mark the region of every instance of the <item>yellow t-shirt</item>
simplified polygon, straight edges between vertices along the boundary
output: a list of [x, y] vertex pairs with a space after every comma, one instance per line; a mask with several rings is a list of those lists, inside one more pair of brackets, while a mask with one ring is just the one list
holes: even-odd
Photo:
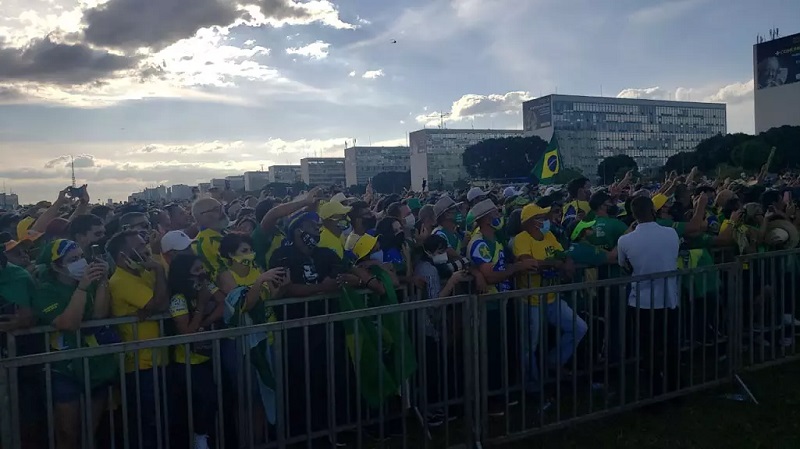
[[[109, 281], [109, 289], [111, 296], [111, 308], [113, 317], [134, 316], [138, 311], [145, 307], [154, 295], [155, 275], [151, 272], [147, 271], [138, 276], [118, 268]], [[126, 342], [160, 338], [159, 322], [155, 321], [138, 322], [136, 331], [133, 324], [119, 325], [119, 330], [122, 340]], [[139, 370], [151, 369], [154, 365], [164, 365], [168, 363], [168, 353], [167, 348], [139, 350]], [[126, 372], [132, 372], [136, 370], [135, 357], [135, 352], [128, 352], [126, 356]]]
[[215, 230], [211, 229], [205, 229], [199, 232], [192, 245], [195, 253], [200, 257], [206, 270], [213, 280], [225, 266], [225, 262], [220, 255], [219, 249], [222, 238], [222, 234]]
[[[534, 260], [543, 261], [552, 259], [556, 252], [563, 251], [563, 248], [552, 232], [545, 233], [542, 241], [534, 239], [528, 232], [523, 231], [515, 236], [513, 246], [513, 252], [516, 258], [523, 256], [531, 256]], [[540, 274], [526, 273], [521, 273], [517, 275], [517, 288], [530, 288], [542, 286], [542, 277]], [[528, 299], [530, 305], [538, 306], [540, 301], [539, 295], [531, 295]], [[547, 304], [551, 303], [555, 301], [557, 295], [554, 293], [547, 293]]]
[[[176, 294], [170, 299], [169, 312], [171, 317], [175, 318], [189, 314], [189, 309], [188, 302], [183, 294]], [[189, 357], [189, 363], [193, 365], [201, 364], [211, 359], [209, 357], [198, 353], [192, 350]], [[186, 359], [185, 350], [185, 345], [175, 345], [175, 361], [178, 363], [185, 363]], [[199, 342], [206, 346], [210, 346], [210, 342]]]
[[338, 237], [325, 227], [321, 227], [319, 247], [326, 248], [333, 250], [341, 260], [344, 258], [344, 247], [342, 241], [340, 237]]

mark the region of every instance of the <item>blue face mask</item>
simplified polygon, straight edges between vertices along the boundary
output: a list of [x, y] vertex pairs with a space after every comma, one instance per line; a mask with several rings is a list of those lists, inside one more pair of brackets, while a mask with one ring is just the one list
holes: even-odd
[[379, 250], [370, 254], [369, 258], [376, 261], [383, 262], [384, 259], [383, 250]]
[[542, 233], [545, 234], [549, 232], [550, 232], [551, 224], [549, 219], [545, 219], [547, 220], [543, 220], [541, 228], [540, 228]]

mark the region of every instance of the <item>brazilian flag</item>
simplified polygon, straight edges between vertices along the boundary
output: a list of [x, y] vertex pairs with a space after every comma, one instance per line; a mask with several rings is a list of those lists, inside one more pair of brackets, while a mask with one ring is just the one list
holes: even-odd
[[554, 134], [546, 150], [539, 161], [535, 166], [531, 174], [538, 179], [540, 184], [551, 184], [553, 181], [553, 177], [560, 172], [561, 166], [561, 160], [558, 143], [555, 134]]
[[[359, 370], [362, 396], [370, 407], [377, 408], [389, 397], [397, 395], [404, 381], [408, 379], [417, 368], [415, 351], [402, 322], [401, 314], [381, 314], [381, 334], [379, 334], [377, 316], [344, 321], [347, 349], [355, 368]], [[369, 271], [385, 286], [386, 295], [371, 294], [367, 301], [364, 295], [356, 293], [348, 287], [344, 289], [340, 298], [340, 308], [342, 312], [389, 305], [398, 303], [396, 293], [389, 275], [378, 266], [372, 266]], [[358, 351], [356, 351], [356, 326], [358, 326]]]

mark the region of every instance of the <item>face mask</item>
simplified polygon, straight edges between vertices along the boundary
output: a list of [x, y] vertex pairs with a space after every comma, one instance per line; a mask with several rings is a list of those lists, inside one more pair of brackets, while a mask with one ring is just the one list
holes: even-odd
[[228, 216], [224, 215], [218, 222], [215, 228], [214, 229], [218, 231], [221, 231], [227, 228], [230, 224], [230, 220]]
[[368, 218], [364, 218], [362, 219], [362, 223], [364, 227], [365, 230], [370, 230], [375, 229], [377, 223], [377, 219], [374, 217], [370, 217]]
[[75, 261], [71, 263], [66, 266], [69, 275], [73, 280], [78, 280], [82, 279], [85, 273], [88, 266], [88, 262], [83, 258]]
[[346, 229], [342, 230], [342, 234], [345, 238], [349, 236], [353, 231], [353, 228], [350, 224]]
[[370, 254], [369, 258], [376, 261], [383, 262], [384, 258], [383, 257], [383, 249], [378, 251]]
[[301, 236], [302, 242], [308, 247], [314, 249], [319, 243], [321, 237], [302, 231]]
[[431, 260], [434, 265], [438, 265], [442, 264], [447, 263], [448, 259], [448, 257], [447, 253], [442, 253], [433, 255], [428, 254], [431, 259]]
[[232, 260], [245, 266], [250, 267], [254, 265], [255, 255], [255, 253], [249, 253], [247, 254], [233, 257]]
[[413, 214], [409, 214], [404, 219], [406, 227], [413, 227], [416, 221], [416, 220]]
[[550, 232], [551, 225], [550, 220], [543, 220], [542, 225], [540, 229], [543, 234]]
[[350, 222], [347, 220], [339, 220], [337, 223], [337, 228], [343, 232], [349, 228], [350, 228]]

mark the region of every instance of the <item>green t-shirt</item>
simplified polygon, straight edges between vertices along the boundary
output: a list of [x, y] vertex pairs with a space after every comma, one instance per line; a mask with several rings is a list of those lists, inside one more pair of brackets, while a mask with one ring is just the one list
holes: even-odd
[[23, 268], [13, 264], [8, 263], [5, 268], [0, 269], [0, 314], [13, 314], [16, 310], [5, 310], [7, 303], [16, 307], [25, 307], [30, 308], [32, 297], [35, 287], [31, 275]]
[[603, 217], [596, 217], [594, 226], [592, 228], [594, 233], [588, 239], [589, 243], [609, 251], [616, 247], [618, 239], [626, 232], [627, 227], [621, 220], [614, 218], [605, 216]]
[[659, 225], [675, 229], [677, 233], [679, 238], [684, 238], [687, 222], [676, 222], [671, 219], [657, 219], [656, 221]]
[[575, 242], [570, 245], [567, 254], [576, 264], [590, 266], [594, 267], [603, 265], [607, 263], [607, 252], [598, 247], [585, 242]]
[[[49, 269], [44, 268], [41, 272], [40, 279], [32, 300], [32, 307], [43, 325], [51, 325], [53, 321], [65, 311], [77, 286], [64, 284], [58, 281]], [[81, 330], [81, 337], [79, 341], [77, 332], [68, 331], [52, 332], [49, 343], [52, 350], [66, 350], [120, 342], [115, 330], [106, 326], [99, 328], [86, 328]], [[90, 382], [93, 388], [115, 380], [118, 372], [118, 365], [113, 354], [93, 357], [89, 358]], [[61, 361], [53, 363], [53, 370], [83, 383], [84, 368], [82, 359], [77, 358], [72, 360]], [[88, 288], [83, 320], [87, 321], [92, 319], [96, 287]]]

